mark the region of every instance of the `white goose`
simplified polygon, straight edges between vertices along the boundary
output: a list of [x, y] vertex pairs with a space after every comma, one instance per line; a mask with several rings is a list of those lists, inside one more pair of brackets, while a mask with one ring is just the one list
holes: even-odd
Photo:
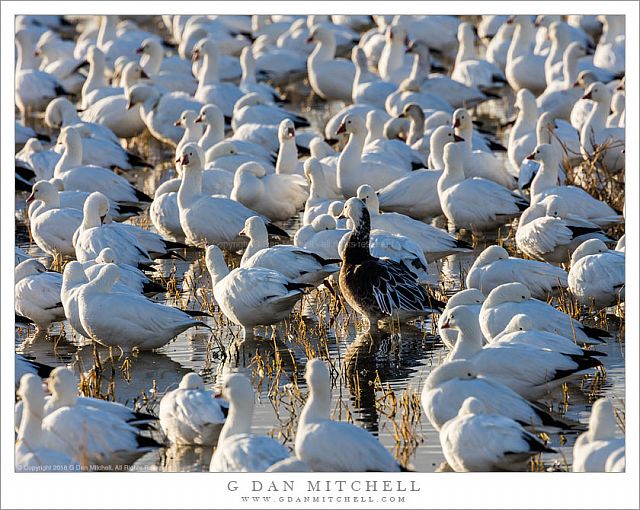
[[184, 131], [182, 136], [176, 147], [175, 153], [177, 158], [181, 152], [182, 147], [188, 143], [198, 143], [204, 132], [204, 127], [201, 123], [197, 123], [198, 113], [193, 110], [186, 110], [181, 113], [179, 118], [174, 123], [174, 125], [182, 127]]
[[357, 189], [357, 197], [364, 201], [370, 214], [372, 228], [402, 235], [416, 242], [424, 253], [427, 260], [431, 262], [447, 256], [453, 253], [466, 252], [470, 251], [470, 246], [466, 242], [458, 240], [443, 230], [398, 213], [380, 213], [377, 195], [371, 186], [364, 184]]
[[522, 88], [517, 92], [514, 107], [519, 111], [514, 125], [509, 134], [508, 149], [508, 156], [513, 169], [519, 173], [523, 159], [530, 154], [535, 147], [536, 143], [536, 130], [538, 115], [535, 96], [527, 89]]
[[364, 146], [365, 159], [371, 159], [376, 158], [380, 161], [387, 161], [391, 165], [397, 165], [400, 161], [405, 165], [407, 169], [425, 168], [424, 157], [417, 151], [404, 142], [399, 140], [393, 140], [385, 138], [384, 133], [384, 123], [382, 117], [374, 110], [368, 113], [366, 119], [366, 125], [368, 133]]
[[438, 181], [438, 194], [443, 211], [449, 221], [457, 227], [475, 230], [484, 230], [495, 227], [519, 215], [528, 205], [526, 201], [506, 188], [492, 181], [476, 177], [472, 179], [465, 179], [464, 160], [465, 150], [460, 143], [450, 143], [445, 146], [444, 153], [445, 170]]
[[327, 260], [312, 252], [303, 248], [289, 245], [277, 245], [269, 248], [268, 233], [264, 221], [257, 215], [246, 220], [244, 229], [241, 234], [246, 235], [250, 240], [241, 260], [240, 267], [244, 268], [261, 267], [277, 271], [294, 283], [306, 283], [316, 286], [332, 274], [339, 271], [338, 259]]
[[466, 287], [479, 289], [483, 294], [487, 295], [495, 288], [505, 283], [516, 282], [522, 283], [528, 287], [533, 297], [543, 300], [569, 285], [567, 272], [558, 267], [539, 261], [510, 257], [507, 251], [501, 246], [494, 245], [486, 248], [476, 259], [466, 275]]
[[625, 132], [624, 128], [606, 126], [611, 104], [611, 92], [601, 82], [595, 82], [590, 85], [583, 98], [596, 102], [581, 130], [580, 135], [583, 155], [590, 158], [597, 150], [605, 153], [600, 155], [601, 163], [610, 171], [619, 171], [624, 169], [625, 165], [624, 147], [625, 143]]
[[488, 88], [502, 87], [506, 83], [506, 79], [503, 73], [496, 65], [484, 60], [477, 59], [474, 42], [475, 37], [473, 25], [464, 21], [458, 27], [457, 35], [459, 43], [459, 47], [451, 77], [453, 79], [471, 87], [476, 87], [482, 90]]
[[255, 396], [250, 382], [244, 375], [237, 373], [228, 376], [224, 382], [222, 393], [229, 401], [229, 412], [219, 436], [217, 445], [212, 456], [209, 471], [214, 472], [263, 472], [273, 465], [291, 456], [289, 450], [276, 440], [266, 436], [256, 435], [251, 432]]
[[37, 245], [44, 251], [53, 256], [59, 255], [68, 256], [74, 256], [73, 235], [82, 222], [82, 212], [74, 208], [62, 208], [58, 191], [49, 181], [39, 181], [32, 187], [32, 192], [27, 199], [27, 205], [39, 200], [42, 204], [35, 209], [29, 208], [29, 217], [32, 236]]
[[51, 471], [58, 470], [66, 466], [75, 468], [77, 462], [68, 455], [58, 450], [51, 449], [46, 446], [46, 436], [42, 429], [42, 421], [45, 399], [41, 378], [34, 374], [25, 374], [21, 379], [17, 393], [22, 400], [24, 409], [16, 440], [14, 466], [21, 471], [27, 471], [31, 468], [40, 471]]
[[[109, 147], [113, 155], [109, 154], [113, 160], [116, 156], [116, 149], [119, 149], [122, 156], [121, 159], [125, 159], [127, 152], [122, 147], [118, 138], [108, 127], [98, 124], [86, 122], [82, 121], [74, 104], [65, 97], [58, 97], [49, 103], [45, 111], [45, 121], [46, 125], [53, 129], [61, 129], [68, 126], [72, 126], [77, 129], [83, 139], [96, 139], [112, 142], [113, 148]], [[128, 170], [128, 166], [119, 166], [123, 169]]]
[[615, 305], [625, 301], [625, 254], [618, 251], [608, 249], [604, 242], [598, 239], [592, 239], [584, 242], [573, 253], [571, 259], [571, 268], [569, 274], [569, 288], [580, 304], [588, 306], [594, 304], [600, 308]]
[[105, 168], [93, 165], [82, 165], [82, 142], [79, 134], [75, 128], [68, 127], [63, 129], [58, 139], [58, 143], [64, 145], [65, 151], [55, 167], [54, 176], [61, 181], [65, 190], [74, 190], [90, 192], [99, 191], [112, 200], [118, 202], [129, 202], [136, 203], [141, 200], [150, 201], [149, 197], [134, 187], [124, 178]]
[[[207, 164], [207, 168], [215, 168], [228, 171], [234, 174], [241, 165], [245, 163], [258, 163], [264, 167], [270, 174], [275, 172], [275, 168], [272, 162], [274, 158], [270, 155], [266, 156], [257, 156], [254, 151], [250, 152], [243, 152], [243, 149], [248, 146], [253, 146], [255, 142], [240, 141], [240, 145], [236, 145], [237, 141], [234, 139], [227, 139], [217, 143], [207, 151], [204, 156]], [[269, 126], [277, 131], [278, 128], [274, 126]]]
[[234, 185], [230, 198], [252, 209], [274, 221], [281, 221], [293, 217], [299, 210], [303, 208], [308, 195], [306, 179], [299, 175], [278, 173], [267, 175], [263, 166], [258, 163], [248, 162], [239, 167], [234, 177]]
[[65, 316], [72, 328], [78, 333], [87, 339], [91, 337], [85, 330], [80, 318], [78, 295], [82, 287], [89, 282], [81, 263], [76, 261], [70, 261], [66, 264], [64, 269], [60, 294]]
[[406, 49], [409, 40], [406, 29], [401, 24], [387, 26], [385, 37], [385, 44], [380, 56], [377, 67], [379, 73], [382, 79], [397, 85], [407, 78], [411, 72], [412, 66], [412, 59], [408, 58], [406, 54]]
[[141, 55], [139, 64], [157, 87], [170, 92], [183, 92], [190, 95], [194, 95], [197, 89], [198, 83], [191, 73], [191, 67], [187, 60], [183, 60], [176, 56], [165, 58], [163, 49], [161, 43], [154, 39], [150, 38], [144, 40], [140, 46], [136, 49], [136, 53]]
[[117, 96], [122, 97], [128, 89], [143, 79], [148, 79], [149, 77], [138, 63], [132, 62], [126, 62], [123, 66], [121, 72], [121, 76], [118, 87], [108, 87], [100, 88], [90, 91], [83, 92], [83, 100], [87, 109], [94, 105], [104, 98]]
[[254, 93], [258, 93], [267, 103], [271, 103], [281, 100], [280, 94], [272, 87], [265, 83], [258, 83], [255, 76], [256, 64], [251, 47], [247, 46], [242, 51], [240, 55], [240, 64], [242, 68], [242, 76], [240, 81], [239, 88], [243, 94]]
[[[180, 218], [180, 223], [188, 241], [196, 245], [217, 244], [235, 249], [245, 246], [247, 241], [238, 236], [247, 218], [256, 215], [255, 211], [251, 210], [235, 200], [219, 197], [208, 196], [203, 193], [202, 185], [203, 163], [204, 156], [198, 144], [189, 144], [183, 148], [180, 162], [184, 173], [177, 196]], [[272, 234], [286, 235], [283, 231], [270, 224], [266, 225]], [[215, 217], [221, 221], [212, 222], [207, 220]]]
[[296, 434], [295, 445], [296, 456], [310, 467], [312, 471], [327, 472], [358, 472], [371, 471], [396, 472], [407, 469], [402, 468], [388, 450], [372, 435], [367, 431], [350, 423], [335, 421], [330, 418], [331, 402], [331, 379], [329, 370], [325, 363], [316, 358], [308, 361], [305, 372], [305, 379], [309, 388], [309, 395], [301, 414]]
[[368, 69], [368, 61], [363, 49], [358, 46], [354, 46], [352, 53], [352, 60], [356, 67], [355, 72], [352, 93], [352, 99], [354, 104], [366, 104], [374, 106], [381, 109], [385, 109], [385, 102], [388, 96], [396, 90], [397, 85], [389, 81], [379, 79], [375, 74]]
[[335, 58], [336, 46], [335, 34], [323, 26], [317, 26], [311, 31], [306, 43], [316, 43], [315, 48], [307, 60], [307, 66], [309, 81], [315, 93], [326, 100], [341, 100], [348, 103], [352, 101], [352, 87], [355, 75], [355, 66], [351, 61]]
[[464, 360], [457, 360], [442, 364], [430, 373], [424, 385], [421, 396], [421, 403], [429, 420], [436, 430], [440, 431], [447, 422], [456, 417], [465, 400], [471, 396], [483, 403], [488, 413], [510, 418], [524, 425], [540, 428], [547, 426], [565, 428], [563, 424], [555, 419], [547, 411], [528, 401], [503, 384], [491, 378], [480, 376], [471, 362]]
[[320, 161], [313, 156], [304, 161], [304, 173], [309, 183], [309, 194], [305, 203], [303, 219], [303, 225], [309, 225], [318, 215], [329, 213], [329, 207], [334, 200], [332, 193], [325, 177], [324, 167]]
[[444, 323], [441, 328], [453, 328], [458, 330], [457, 340], [454, 348], [447, 358], [448, 361], [464, 359], [470, 362], [480, 375], [491, 378], [504, 384], [525, 398], [533, 400], [541, 398], [552, 391], [574, 375], [590, 368], [601, 365], [601, 362], [586, 351], [580, 355], [566, 354], [543, 349], [538, 349], [531, 345], [506, 345], [493, 342], [483, 348], [483, 337], [475, 313], [464, 306], [451, 308], [444, 313]]
[[342, 152], [338, 161], [337, 180], [338, 187], [346, 198], [356, 196], [358, 187], [363, 184], [369, 184], [375, 189], [381, 188], [398, 178], [404, 176], [408, 171], [400, 166], [391, 166], [374, 160], [370, 161], [363, 158], [363, 151], [367, 134], [365, 122], [362, 117], [355, 115], [347, 115], [341, 123], [337, 133], [349, 133], [349, 140]]
[[351, 230], [343, 228], [338, 229], [336, 219], [330, 214], [320, 214], [311, 223], [300, 228], [296, 233], [294, 237], [294, 245], [303, 247], [327, 259], [340, 257], [340, 253], [338, 247], [341, 240]]
[[206, 390], [202, 379], [198, 374], [191, 372], [183, 376], [177, 389], [165, 393], [160, 402], [159, 411], [160, 424], [165, 434], [172, 443], [178, 445], [199, 445], [212, 446], [216, 444], [224, 423], [227, 409], [213, 392]]
[[15, 284], [14, 291], [16, 312], [34, 322], [36, 326], [36, 334], [46, 333], [50, 324], [64, 319], [64, 312], [61, 301], [62, 274], [47, 271], [44, 265], [35, 259], [27, 259], [16, 266], [14, 270], [15, 278]]
[[615, 73], [624, 73], [625, 69], [625, 24], [624, 17], [619, 15], [599, 15], [598, 20], [602, 25], [602, 34], [595, 51], [593, 59], [593, 63], [598, 66], [609, 70]]
[[236, 132], [245, 124], [254, 125], [277, 125], [284, 119], [291, 119], [296, 127], [305, 127], [309, 126], [309, 122], [302, 116], [271, 103], [267, 103], [261, 95], [252, 91], [238, 99], [234, 106], [231, 124], [232, 129]]
[[615, 451], [625, 445], [625, 440], [616, 436], [617, 426], [616, 417], [611, 400], [602, 397], [594, 403], [589, 421], [589, 430], [578, 437], [573, 449], [573, 472], [603, 472], [609, 456]]
[[558, 171], [560, 165], [557, 151], [551, 145], [543, 144], [537, 146], [533, 152], [527, 158], [540, 162], [540, 167], [533, 180], [531, 186], [532, 202], [538, 202], [552, 195], [559, 196], [571, 205], [571, 212], [603, 227], [618, 223], [623, 219], [615, 210], [606, 203], [595, 198], [581, 188], [574, 186], [558, 186]]
[[[455, 329], [442, 327], [445, 323], [445, 316], [447, 311], [453, 308], [463, 306], [469, 310], [474, 314], [479, 326], [479, 317], [482, 304], [485, 298], [484, 294], [476, 288], [469, 288], [459, 291], [455, 294], [447, 301], [446, 306], [438, 321], [438, 333], [442, 341], [448, 349], [453, 350], [456, 344], [458, 333]], [[482, 341], [486, 344], [486, 338]]]
[[260, 267], [244, 268], [238, 268], [230, 272], [220, 249], [215, 245], [209, 245], [206, 252], [206, 264], [212, 280], [213, 294], [217, 304], [226, 316], [232, 321], [242, 327], [243, 339], [248, 340], [254, 337], [253, 328], [258, 325], [262, 326], [273, 325], [287, 318], [291, 310], [298, 300], [302, 298], [304, 289], [312, 286], [308, 284], [294, 283], [277, 271]]
[[463, 403], [456, 417], [445, 423], [440, 431], [440, 440], [447, 463], [455, 472], [477, 472], [515, 470], [524, 470], [531, 457], [543, 452], [556, 453], [556, 451], [547, 447], [538, 437], [523, 428], [521, 424], [510, 418], [496, 414], [489, 414], [485, 405], [479, 400], [470, 396]]
[[528, 288], [520, 283], [508, 283], [500, 286], [493, 290], [483, 303], [480, 315], [480, 322], [483, 334], [489, 342], [503, 331], [514, 316], [520, 314], [528, 315], [537, 328], [570, 338], [575, 338], [576, 342], [588, 344], [600, 343], [611, 335], [607, 332], [596, 328], [585, 326], [570, 316], [541, 301], [532, 298]]
[[[154, 302], [142, 296], [132, 293], [114, 292], [113, 287], [119, 278], [120, 270], [116, 264], [107, 264], [100, 271], [98, 276], [81, 288], [78, 295], [78, 301], [80, 320], [84, 329], [94, 341], [106, 346], [120, 347], [126, 354], [134, 350], [150, 350], [159, 348], [184, 331], [194, 326], [207, 326], [181, 310]], [[109, 310], [110, 314], [105, 314], [104, 310]]]
[[505, 73], [510, 86], [516, 91], [526, 88], [536, 95], [540, 94], [546, 89], [545, 70], [545, 57], [533, 53], [532, 48], [535, 37], [535, 28], [530, 16], [524, 15], [518, 15], [509, 19], [508, 23], [512, 23], [516, 25], [513, 38], [507, 56]]

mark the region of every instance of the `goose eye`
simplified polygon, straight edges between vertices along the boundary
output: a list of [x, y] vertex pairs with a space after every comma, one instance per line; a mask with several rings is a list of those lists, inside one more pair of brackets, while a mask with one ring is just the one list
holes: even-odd
[[526, 298], [523, 294], [522, 299], [526, 299]]
[[471, 373], [467, 373], [467, 376], [472, 377], [472, 374]]

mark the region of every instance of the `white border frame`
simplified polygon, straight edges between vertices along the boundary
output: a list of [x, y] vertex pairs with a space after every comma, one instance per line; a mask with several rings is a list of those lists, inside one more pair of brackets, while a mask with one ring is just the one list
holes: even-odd
[[[2, 508], [133, 508], [249, 508], [256, 506], [267, 508], [342, 508], [462, 508], [638, 508], [638, 417], [639, 329], [637, 312], [640, 308], [638, 296], [638, 214], [639, 164], [637, 143], [627, 145], [627, 233], [627, 265], [626, 386], [627, 472], [623, 474], [541, 474], [511, 473], [489, 474], [348, 474], [198, 474], [88, 473], [78, 474], [14, 474], [12, 448], [14, 441], [13, 423], [14, 369], [12, 318], [13, 282], [14, 202], [12, 178], [9, 171], [13, 164], [14, 144], [13, 124], [14, 16], [18, 14], [137, 14], [150, 9], [157, 13], [246, 14], [310, 13], [329, 14], [462, 14], [529, 13], [568, 14], [577, 12], [585, 14], [626, 14], [627, 91], [627, 139], [638, 140], [638, 92], [639, 4], [630, 1], [532, 2], [468, 1], [426, 2], [393, 1], [346, 2], [342, 1], [270, 2], [130, 2], [15, 1], [2, 3], [2, 123], [1, 222], [2, 228], [1, 287], [2, 349], [1, 361], [2, 401], [1, 421], [3, 453], [1, 461]], [[413, 480], [421, 492], [373, 492], [374, 501], [354, 502], [324, 501], [306, 504], [295, 501], [244, 503], [239, 495], [250, 495], [250, 481], [260, 480], [266, 488], [270, 481], [294, 480], [298, 489], [308, 480], [401, 480], [407, 485]], [[258, 493], [259, 496], [314, 496], [302, 490], [293, 492]], [[381, 498], [386, 496], [407, 496], [402, 504], [385, 503]], [[241, 489], [234, 492], [227, 489], [229, 481], [237, 481]], [[342, 494], [334, 491], [321, 494], [336, 498]], [[370, 495], [352, 492], [349, 496]]]

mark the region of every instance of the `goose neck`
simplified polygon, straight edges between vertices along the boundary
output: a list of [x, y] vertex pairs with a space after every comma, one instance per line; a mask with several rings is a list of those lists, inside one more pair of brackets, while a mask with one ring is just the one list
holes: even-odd
[[54, 177], [60, 177], [63, 172], [79, 166], [82, 164], [82, 145], [73, 143], [65, 142], [65, 149], [64, 153], [58, 161], [54, 170]]
[[30, 450], [33, 450], [44, 447], [44, 441], [42, 429], [43, 410], [43, 406], [33, 406], [31, 402], [24, 401], [24, 405], [22, 417], [18, 432], [18, 441], [23, 441]]
[[329, 191], [324, 174], [325, 173], [321, 171], [314, 173], [310, 186], [309, 197], [312, 200], [318, 200], [327, 199], [329, 195]]
[[306, 403], [300, 417], [300, 424], [311, 424], [330, 419], [331, 396], [327, 389], [318, 390], [317, 388], [313, 388], [310, 392]]
[[465, 35], [461, 38], [458, 52], [456, 58], [456, 64], [464, 61], [476, 59], [475, 49], [472, 38]]
[[338, 160], [338, 171], [341, 172], [357, 171], [361, 166], [361, 157], [365, 142], [365, 133], [358, 131], [350, 134], [349, 139]]
[[298, 159], [296, 143], [295, 138], [288, 138], [281, 141], [276, 163], [275, 171], [279, 174], [292, 174], [295, 172]]
[[199, 141], [199, 145], [205, 152], [216, 144], [224, 139], [224, 125], [219, 123], [207, 122], [205, 130]]
[[263, 249], [269, 248], [268, 237], [261, 236], [256, 234], [251, 236], [247, 247], [244, 253], [241, 261], [241, 265], [249, 259], [258, 252]]
[[343, 268], [350, 264], [354, 264], [371, 259], [369, 244], [370, 240], [370, 217], [368, 211], [365, 209], [362, 216], [358, 222], [354, 224], [352, 230], [348, 235], [347, 241], [342, 256], [344, 263]]
[[161, 48], [155, 45], [150, 45], [147, 52], [141, 57], [140, 62], [141, 67], [143, 68], [148, 75], [153, 76], [159, 73], [160, 71], [163, 59], [163, 52]]
[[253, 402], [234, 403], [230, 407], [228, 414], [218, 440], [218, 444], [222, 444], [227, 439], [235, 435], [244, 434], [249, 434], [251, 431], [251, 426], [253, 414]]
[[17, 51], [16, 71], [22, 71], [37, 68], [37, 62], [34, 56], [34, 52], [33, 43], [30, 36], [28, 34], [18, 39]]
[[470, 358], [474, 355], [482, 350], [482, 337], [478, 328], [472, 327], [467, 327], [458, 329], [457, 340], [455, 346], [449, 356], [448, 361], [451, 361]]
[[97, 39], [97, 47], [102, 50], [104, 50], [106, 44], [111, 41], [115, 39], [116, 35], [116, 19], [114, 16], [110, 16], [104, 15], [101, 19], [101, 23]]
[[535, 176], [531, 186], [531, 196], [535, 197], [549, 188], [556, 186], [558, 178], [558, 172], [559, 166], [557, 162], [553, 161], [547, 162], [541, 161], [539, 169]]
[[336, 41], [326, 40], [328, 41], [322, 41], [318, 43], [312, 52], [309, 57], [309, 61], [313, 64], [314, 63], [319, 63], [333, 60], [335, 58], [336, 46]]
[[183, 169], [183, 173], [177, 197], [179, 208], [182, 209], [188, 208], [193, 198], [202, 194], [202, 169], [193, 169], [187, 170]]
[[217, 56], [213, 56], [211, 52], [206, 52], [204, 55], [202, 67], [200, 74], [199, 86], [200, 87], [219, 83], [219, 79], [218, 66]]

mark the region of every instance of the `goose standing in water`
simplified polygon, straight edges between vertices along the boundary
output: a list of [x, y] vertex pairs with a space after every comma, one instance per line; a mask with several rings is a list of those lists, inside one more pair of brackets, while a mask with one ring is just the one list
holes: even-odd
[[353, 227], [341, 256], [343, 261], [339, 278], [340, 288], [346, 300], [356, 311], [367, 319], [369, 332], [378, 331], [378, 320], [391, 317], [404, 320], [437, 312], [443, 308], [444, 304], [431, 295], [418, 284], [416, 277], [404, 264], [390, 260], [377, 259], [371, 255], [369, 246], [371, 225], [369, 213], [363, 201], [354, 197], [345, 204], [343, 214], [353, 221]]

